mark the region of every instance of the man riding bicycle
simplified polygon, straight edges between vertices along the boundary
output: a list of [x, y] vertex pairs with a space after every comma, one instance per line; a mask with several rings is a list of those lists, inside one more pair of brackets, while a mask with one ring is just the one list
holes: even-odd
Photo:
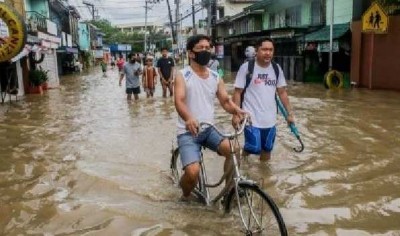
[[199, 122], [204, 122], [213, 123], [214, 119], [214, 99], [217, 97], [223, 109], [230, 113], [240, 117], [244, 116], [245, 112], [231, 100], [226, 91], [224, 83], [217, 73], [210, 70], [207, 66], [211, 56], [211, 50], [210, 37], [203, 35], [195, 35], [188, 39], [186, 47], [190, 61], [190, 65], [179, 71], [177, 75], [174, 87], [175, 91], [174, 97], [176, 109], [179, 115], [177, 129], [177, 136], [180, 156], [184, 171], [184, 173], [180, 181], [180, 185], [183, 191], [182, 200], [187, 201], [192, 191], [195, 187], [197, 183], [200, 169], [200, 156], [201, 147], [204, 146], [226, 157], [224, 166], [224, 170], [229, 167], [230, 144], [228, 140], [223, 138], [214, 128], [209, 127], [199, 132]]

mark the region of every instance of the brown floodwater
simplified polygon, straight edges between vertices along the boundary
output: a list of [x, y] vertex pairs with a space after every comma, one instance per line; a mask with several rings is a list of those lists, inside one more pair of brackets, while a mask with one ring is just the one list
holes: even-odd
[[[139, 102], [130, 104], [125, 101], [124, 87], [118, 87], [116, 71], [109, 71], [109, 78], [104, 78], [98, 73], [61, 77], [61, 88], [48, 91], [45, 95], [29, 95], [17, 102], [7, 103], [0, 106], [0, 235], [115, 235], [238, 235], [232, 224], [231, 216], [225, 215], [218, 206], [207, 207], [194, 203], [190, 204], [179, 202], [180, 190], [171, 180], [169, 166], [170, 150], [175, 138], [175, 128], [177, 117], [171, 98], [162, 99], [159, 85], [154, 99], [146, 99], [142, 94]], [[263, 187], [275, 200], [279, 206], [291, 235], [400, 235], [400, 92], [359, 90], [326, 91], [321, 85], [307, 84], [290, 84], [289, 91], [299, 130], [306, 147], [303, 153], [295, 153], [291, 148], [299, 145], [280, 116], [278, 123], [278, 133], [272, 159], [268, 164], [260, 163], [255, 156], [250, 158], [242, 165], [243, 173], [255, 179], [262, 180]], [[216, 180], [221, 175], [222, 158], [206, 152], [206, 161], [211, 179]], [[218, 108], [217, 121], [229, 124], [230, 116]], [[232, 90], [231, 82], [227, 81], [228, 90]]]

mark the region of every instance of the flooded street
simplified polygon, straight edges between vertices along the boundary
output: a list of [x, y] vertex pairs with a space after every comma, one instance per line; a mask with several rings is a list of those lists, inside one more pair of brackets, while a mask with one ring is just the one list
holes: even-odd
[[[161, 87], [157, 85], [155, 99], [146, 99], [142, 92], [139, 103], [127, 104], [124, 87], [118, 87], [117, 71], [109, 71], [109, 78], [103, 78], [97, 69], [96, 73], [61, 78], [61, 88], [48, 91], [45, 95], [29, 95], [16, 103], [0, 105], [0, 235], [43, 235], [47, 236], [82, 235], [160, 235], [240, 235], [231, 224], [232, 218], [217, 207], [207, 207], [179, 202], [180, 190], [172, 183], [169, 168], [170, 149], [175, 137], [175, 128], [177, 117], [172, 99], [161, 99]], [[255, 156], [244, 162], [243, 172], [255, 179], [263, 179], [265, 190], [272, 196], [279, 206], [291, 235], [361, 235], [400, 235], [400, 93], [387, 91], [352, 90], [326, 91], [322, 85], [302, 84], [292, 84], [288, 89], [299, 129], [305, 146], [304, 153], [295, 153], [291, 148], [299, 145], [280, 116], [278, 123], [278, 133], [272, 160], [267, 164], [260, 164]], [[221, 176], [222, 158], [207, 153], [206, 163], [211, 180], [216, 180]], [[230, 117], [219, 108], [217, 116], [219, 122], [230, 123]], [[228, 81], [228, 89], [232, 91], [232, 84]]]

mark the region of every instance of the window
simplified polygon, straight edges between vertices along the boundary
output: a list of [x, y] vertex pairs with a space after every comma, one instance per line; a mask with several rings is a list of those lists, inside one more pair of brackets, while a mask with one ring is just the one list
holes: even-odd
[[311, 25], [315, 25], [323, 23], [322, 22], [322, 7], [321, 0], [313, 0], [311, 4]]
[[223, 18], [225, 14], [224, 13], [224, 7], [220, 7], [218, 10], [219, 14], [219, 19]]
[[272, 29], [276, 27], [275, 14], [271, 13], [269, 16], [269, 28]]
[[293, 7], [287, 9], [286, 14], [286, 25], [289, 26], [297, 26], [301, 25], [301, 5]]
[[282, 10], [279, 14], [278, 12], [276, 20], [278, 23], [278, 28], [282, 28], [286, 26], [285, 17], [286, 19], [286, 13], [284, 9], [283, 12]]

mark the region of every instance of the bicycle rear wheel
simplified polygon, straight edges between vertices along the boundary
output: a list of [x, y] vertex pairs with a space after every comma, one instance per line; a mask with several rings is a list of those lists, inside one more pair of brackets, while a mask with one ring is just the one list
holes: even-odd
[[[287, 231], [282, 217], [277, 206], [269, 195], [263, 191], [256, 185], [251, 183], [244, 182], [239, 184], [239, 202], [237, 199], [235, 189], [232, 189], [228, 195], [225, 202], [225, 211], [228, 213], [233, 212], [235, 215], [235, 219], [234, 226], [243, 225], [242, 230], [245, 235], [277, 235], [288, 236]], [[235, 212], [231, 210], [237, 208]]]

